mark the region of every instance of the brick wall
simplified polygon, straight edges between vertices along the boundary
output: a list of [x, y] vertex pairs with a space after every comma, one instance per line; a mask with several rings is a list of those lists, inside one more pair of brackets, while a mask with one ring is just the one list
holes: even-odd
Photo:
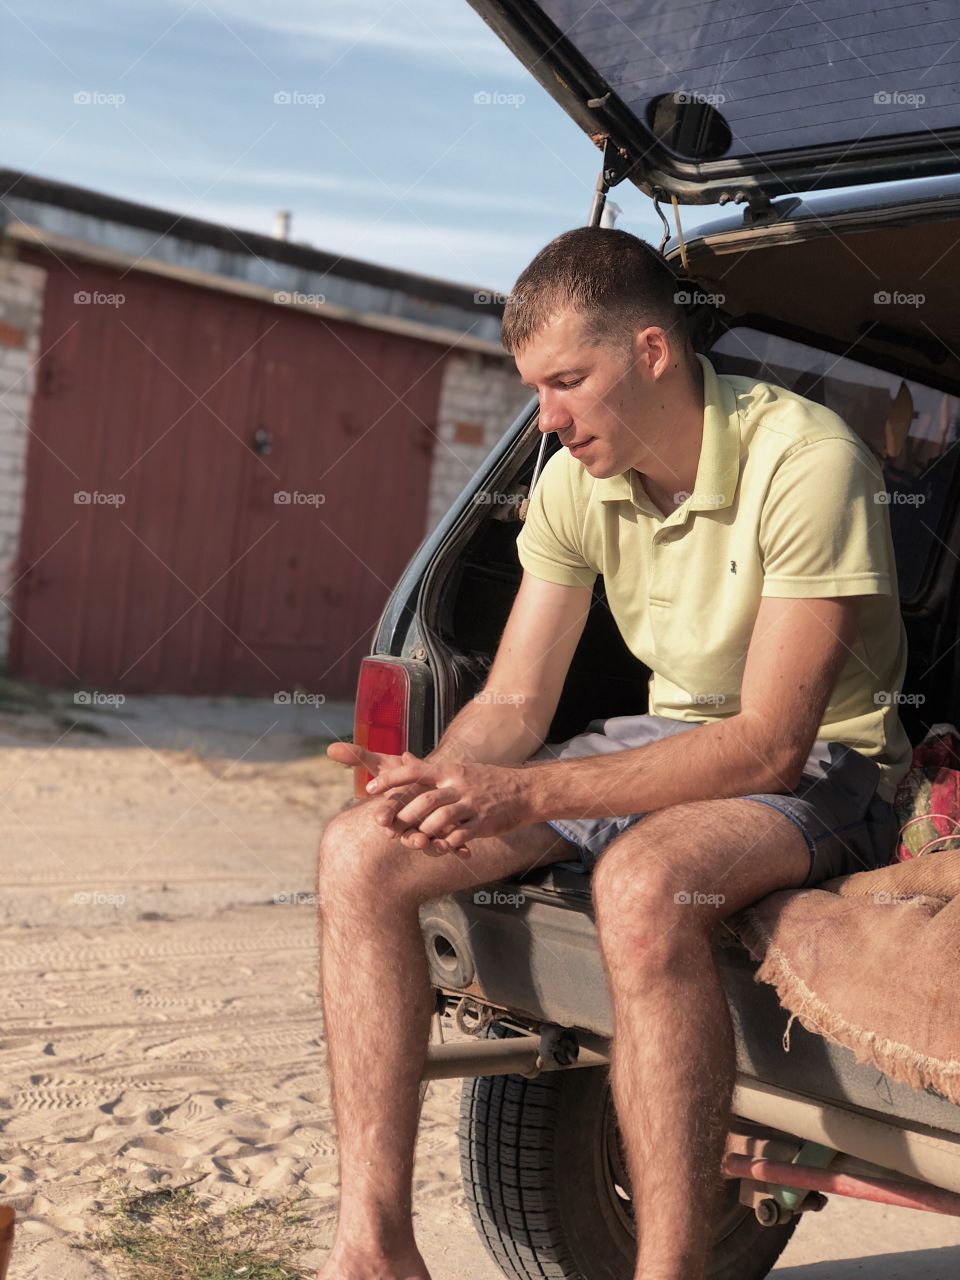
[[511, 358], [471, 352], [451, 355], [445, 365], [438, 415], [438, 438], [433, 453], [426, 531], [432, 530], [470, 479], [487, 454], [531, 397], [531, 392], [522, 385]]
[[11, 621], [12, 589], [18, 552], [26, 472], [26, 455], [42, 314], [43, 292], [47, 273], [42, 268], [22, 263], [0, 253], [0, 667], [6, 663]]

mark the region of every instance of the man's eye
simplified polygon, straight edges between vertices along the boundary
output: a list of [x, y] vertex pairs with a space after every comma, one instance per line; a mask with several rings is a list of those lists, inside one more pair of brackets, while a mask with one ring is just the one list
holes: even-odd
[[563, 389], [569, 389], [578, 386], [584, 380], [580, 378], [570, 382], [557, 384]]

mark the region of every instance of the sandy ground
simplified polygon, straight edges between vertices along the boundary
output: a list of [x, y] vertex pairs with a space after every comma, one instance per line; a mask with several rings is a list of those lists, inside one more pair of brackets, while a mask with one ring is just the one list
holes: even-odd
[[[85, 731], [67, 703], [24, 715], [0, 714], [2, 859], [0, 869], [0, 1199], [16, 1205], [21, 1221], [11, 1280], [85, 1280], [117, 1274], [110, 1262], [71, 1247], [96, 1227], [94, 1207], [116, 1175], [139, 1188], [198, 1180], [196, 1190], [226, 1203], [307, 1190], [317, 1247], [303, 1262], [314, 1267], [332, 1238], [336, 1199], [335, 1145], [318, 1001], [312, 876], [318, 833], [351, 793], [346, 771], [304, 751], [326, 732], [343, 730], [344, 709], [327, 708], [325, 726], [290, 715], [280, 722], [271, 706], [133, 699], [125, 708], [87, 717]], [[960, 1221], [834, 1199], [823, 1213], [805, 1218], [775, 1273], [787, 1280], [945, 1280], [960, 1274]], [[500, 1280], [473, 1231], [459, 1181], [456, 1130], [459, 1082], [434, 1082], [426, 1098], [415, 1172], [416, 1233], [435, 1280]]]

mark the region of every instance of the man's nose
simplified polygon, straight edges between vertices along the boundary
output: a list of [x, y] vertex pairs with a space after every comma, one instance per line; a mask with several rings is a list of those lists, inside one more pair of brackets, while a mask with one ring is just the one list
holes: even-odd
[[542, 432], [547, 433], [560, 430], [570, 425], [572, 421], [569, 413], [563, 406], [558, 396], [551, 390], [547, 390], [540, 396], [539, 423], [539, 428]]

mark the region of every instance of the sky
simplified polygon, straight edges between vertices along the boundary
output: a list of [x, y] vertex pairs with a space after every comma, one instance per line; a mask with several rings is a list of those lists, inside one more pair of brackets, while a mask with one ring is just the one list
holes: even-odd
[[[0, 165], [244, 229], [270, 234], [278, 209], [292, 212], [290, 238], [342, 255], [506, 293], [531, 257], [554, 236], [587, 220], [602, 154], [504, 46], [465, 0], [70, 0], [0, 0], [0, 106], [4, 118]], [[623, 209], [616, 225], [658, 244], [661, 226], [647, 197], [625, 182], [610, 197]]]

